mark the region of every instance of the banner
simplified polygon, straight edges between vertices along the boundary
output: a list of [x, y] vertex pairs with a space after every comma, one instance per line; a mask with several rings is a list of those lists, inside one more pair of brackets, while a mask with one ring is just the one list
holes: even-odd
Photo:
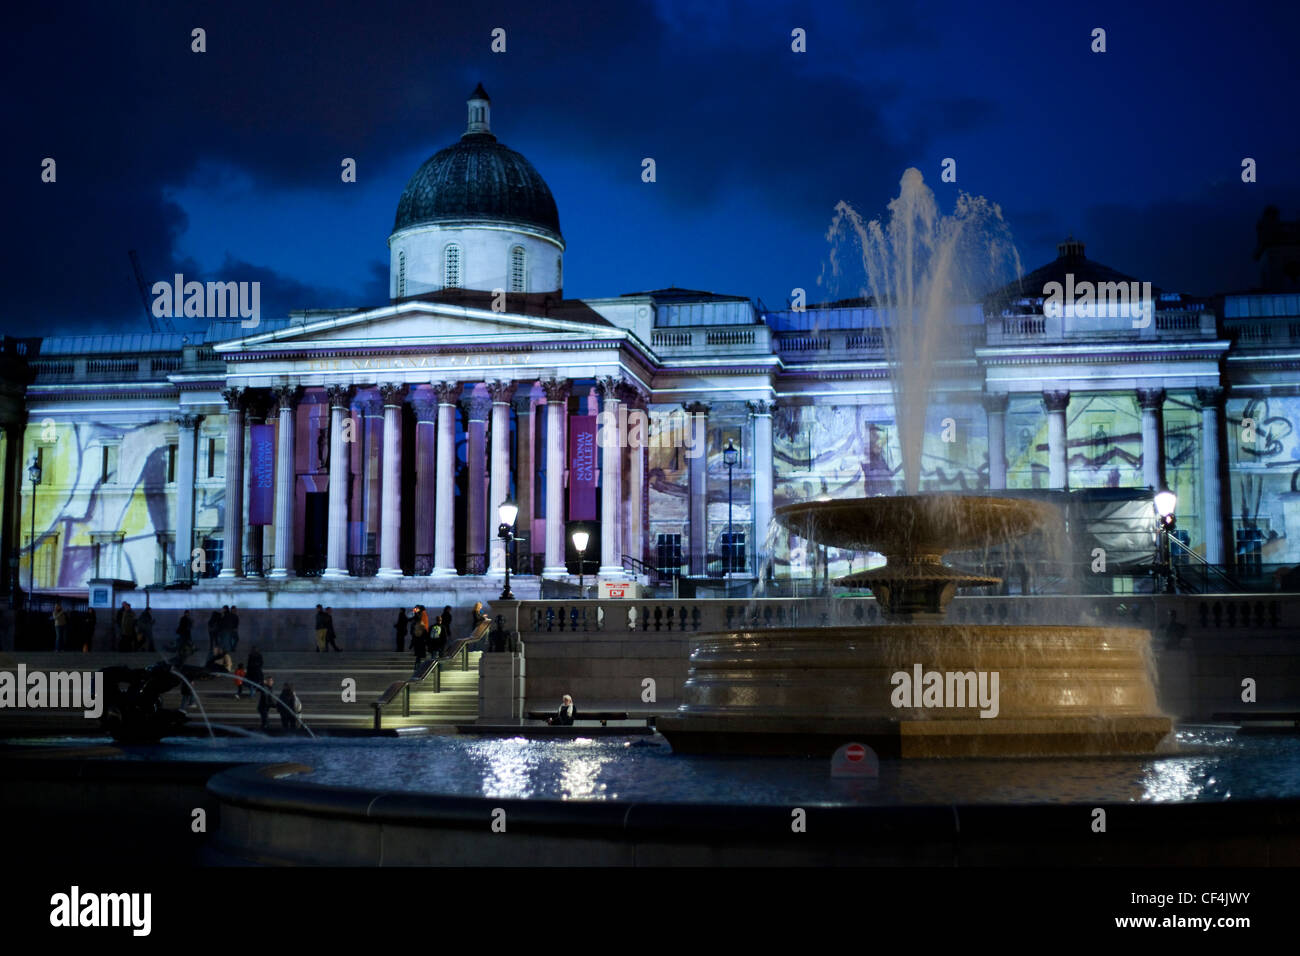
[[596, 415], [574, 416], [569, 419], [569, 521], [597, 519], [596, 498], [597, 472]]
[[249, 525], [263, 526], [272, 524], [274, 507], [274, 425], [250, 425]]

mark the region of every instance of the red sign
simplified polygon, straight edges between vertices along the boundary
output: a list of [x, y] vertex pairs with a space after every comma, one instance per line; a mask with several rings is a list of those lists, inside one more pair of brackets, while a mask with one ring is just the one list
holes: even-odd
[[866, 754], [865, 747], [859, 744], [849, 744], [845, 750], [845, 758], [851, 762], [858, 762], [864, 759]]
[[597, 416], [573, 416], [569, 420], [569, 521], [596, 520], [597, 451], [596, 432]]

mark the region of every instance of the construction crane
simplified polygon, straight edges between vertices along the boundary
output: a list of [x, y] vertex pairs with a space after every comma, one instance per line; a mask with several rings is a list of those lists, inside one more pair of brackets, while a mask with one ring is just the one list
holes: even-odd
[[160, 328], [151, 308], [144, 278], [136, 250], [132, 249], [129, 254], [142, 303], [151, 331], [156, 333], [162, 331], [172, 332], [176, 331], [170, 317], [164, 316], [162, 320], [164, 328]]

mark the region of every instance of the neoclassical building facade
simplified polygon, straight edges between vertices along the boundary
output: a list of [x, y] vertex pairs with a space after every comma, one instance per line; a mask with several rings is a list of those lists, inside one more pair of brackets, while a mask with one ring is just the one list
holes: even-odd
[[[249, 327], [219, 318], [194, 333], [8, 338], [2, 344], [5, 586], [83, 597], [92, 579], [207, 589], [210, 599], [256, 591], [271, 603], [394, 606], [393, 590], [415, 590], [428, 605], [498, 589], [508, 561], [496, 510], [508, 498], [519, 506], [511, 564], [515, 594], [530, 597], [545, 579], [749, 579], [838, 573], [863, 556], [807, 553], [797, 538], [773, 530], [772, 511], [785, 501], [901, 492], [899, 441], [882, 315], [866, 300], [771, 311], [745, 297], [668, 289], [596, 299], [563, 298], [563, 240], [556, 205], [541, 175], [491, 133], [487, 93], [471, 94], [466, 136], [423, 163], [401, 196], [390, 242], [390, 301], [372, 309], [306, 310]], [[1297, 244], [1292, 225], [1267, 217], [1260, 224], [1266, 288], [1200, 300], [1157, 290], [1151, 322], [1043, 307], [1051, 281], [1123, 282], [1130, 279], [1087, 258], [1081, 241], [1062, 242], [1057, 259], [951, 318], [954, 351], [931, 391], [922, 461], [922, 489], [1028, 493], [1080, 502], [1098, 541], [1119, 522], [1116, 555], [1132, 568], [1147, 559], [1152, 493], [1166, 487], [1178, 494], [1178, 536], [1189, 553], [1246, 581], [1300, 562], [1300, 292], [1277, 256]], [[573, 531], [587, 530], [592, 542], [579, 557]]]

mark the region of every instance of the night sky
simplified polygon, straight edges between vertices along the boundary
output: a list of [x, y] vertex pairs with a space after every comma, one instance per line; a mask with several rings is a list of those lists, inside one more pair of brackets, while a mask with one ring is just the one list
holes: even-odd
[[[1164, 288], [1202, 294], [1247, 289], [1257, 283], [1254, 223], [1271, 202], [1289, 219], [1300, 214], [1300, 124], [1296, 120], [1300, 4], [947, 3], [525, 2], [99, 3], [22, 4], [7, 11], [3, 58], [7, 124], [3, 333], [15, 335], [148, 330], [127, 252], [138, 249], [147, 283], [172, 278], [262, 281], [262, 314], [274, 318], [292, 308], [386, 305], [389, 235], [399, 194], [419, 163], [464, 131], [466, 97], [480, 80], [491, 96], [493, 133], [531, 160], [554, 192], [566, 241], [565, 295], [605, 296], [675, 285], [754, 297], [779, 308], [797, 285], [816, 302], [834, 204], [844, 198], [866, 215], [881, 215], [906, 166], [918, 166], [949, 211], [959, 188], [1001, 203], [1027, 271], [1051, 259], [1068, 232], [1086, 241], [1088, 256]], [[943, 158], [957, 159], [957, 184], [938, 181]], [[1243, 156], [1258, 161], [1258, 182], [1241, 182]], [[207, 53], [191, 53], [192, 28], [206, 29]], [[357, 160], [358, 183], [342, 183], [340, 162]], [[642, 158], [656, 159], [658, 182], [641, 182]], [[57, 160], [57, 183], [41, 183], [43, 158]], [[807, 31], [807, 53], [791, 52], [791, 30]], [[1105, 28], [1107, 53], [1090, 52], [1095, 27]], [[506, 53], [489, 50], [495, 27], [506, 29]]]

